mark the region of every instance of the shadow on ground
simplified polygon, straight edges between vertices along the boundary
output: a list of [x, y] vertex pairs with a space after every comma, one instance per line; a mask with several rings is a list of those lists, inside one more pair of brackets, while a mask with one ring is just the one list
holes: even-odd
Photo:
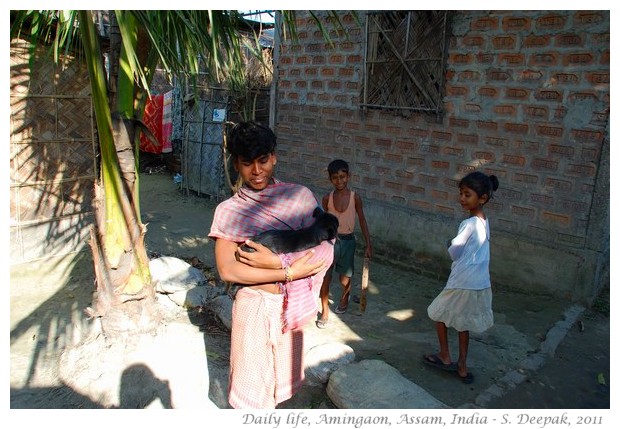
[[[443, 286], [443, 281], [424, 277], [372, 261], [367, 310], [359, 316], [354, 302], [343, 315], [330, 314], [329, 329], [319, 330], [312, 322], [304, 328], [305, 348], [329, 342], [342, 342], [352, 347], [358, 359], [380, 359], [393, 366], [404, 376], [446, 404], [454, 408], [473, 403], [482, 392], [495, 385], [518, 366], [523, 359], [540, 352], [550, 330], [565, 318], [565, 312], [573, 304], [551, 296], [535, 296], [508, 290], [494, 290], [495, 326], [486, 333], [472, 337], [470, 349], [470, 366], [477, 378], [473, 385], [463, 385], [454, 376], [425, 367], [420, 356], [436, 351], [437, 344], [433, 324], [426, 315], [426, 308]], [[102, 408], [99, 402], [74, 390], [58, 377], [58, 357], [65, 347], [76, 343], [91, 328], [82, 311], [91, 304], [94, 289], [91, 254], [85, 250], [65, 259], [31, 263], [11, 268], [11, 408]], [[497, 400], [488, 404], [487, 408], [608, 408], [610, 403], [609, 295], [607, 291], [607, 306], [598, 304], [583, 313], [575, 326], [568, 327], [565, 339], [539, 370], [525, 375], [525, 381]], [[213, 249], [207, 235], [216, 202], [181, 192], [169, 174], [142, 175], [142, 201], [143, 221], [147, 223], [147, 248], [150, 253], [186, 259], [197, 258], [213, 271]], [[229, 334], [216, 323], [198, 323], [185, 312], [178, 323], [195, 325], [187, 331], [202, 338], [209, 372], [209, 399], [220, 408], [227, 408], [226, 393], [228, 381]], [[330, 408], [330, 403], [322, 388], [306, 386], [298, 395], [282, 404], [278, 408]], [[163, 383], [151, 376], [153, 388], [124, 403], [127, 408], [148, 407], [154, 400], [161, 409], [170, 406]], [[337, 301], [340, 293], [338, 283], [333, 281], [330, 300]], [[456, 335], [451, 331], [451, 348], [456, 351]], [[139, 377], [148, 379], [148, 366]], [[359, 274], [352, 282], [359, 289]]]

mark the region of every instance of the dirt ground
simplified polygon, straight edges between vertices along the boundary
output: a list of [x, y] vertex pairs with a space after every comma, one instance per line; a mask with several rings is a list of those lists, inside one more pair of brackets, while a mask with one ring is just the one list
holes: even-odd
[[[347, 313], [341, 315], [331, 314], [329, 329], [318, 330], [312, 322], [303, 329], [306, 347], [333, 341], [345, 343], [353, 348], [357, 360], [380, 359], [396, 368], [403, 375], [452, 408], [532, 408], [605, 409], [610, 407], [610, 342], [609, 294], [604, 295], [593, 307], [582, 312], [571, 303], [547, 296], [535, 296], [508, 290], [494, 290], [495, 326], [484, 334], [472, 337], [469, 362], [476, 381], [470, 385], [461, 384], [455, 376], [428, 368], [421, 361], [422, 354], [437, 351], [434, 327], [426, 315], [426, 308], [443, 286], [442, 280], [418, 276], [380, 261], [372, 261], [367, 310], [360, 315], [356, 304], [352, 302]], [[97, 356], [116, 352], [108, 345], [89, 349], [89, 354], [72, 360], [82, 374], [69, 378], [58, 366], [61, 353], [79, 342], [93, 326], [84, 318], [83, 309], [91, 304], [93, 289], [92, 265], [88, 251], [50, 263], [40, 262], [11, 267], [10, 350], [10, 408], [80, 408], [149, 407], [156, 398], [160, 408], [174, 408], [169, 393], [178, 399], [188, 384], [163, 381], [163, 375], [173, 366], [191, 367], [166, 354], [149, 356], [146, 364], [134, 369], [143, 383], [149, 373], [157, 392], [166, 392], [157, 398], [145, 397], [136, 402], [122, 402], [122, 393], [93, 395], [88, 386], [103, 376]], [[203, 263], [206, 271], [214, 273], [213, 247], [207, 236], [216, 201], [182, 191], [166, 171], [142, 176], [142, 219], [147, 225], [146, 246], [152, 256], [174, 256], [186, 260], [195, 257]], [[182, 309], [169, 314], [168, 323], [175, 327], [175, 342], [188, 344], [177, 336], [186, 335], [200, 339], [202, 365], [208, 361], [209, 399], [219, 408], [227, 408], [226, 398], [229, 340], [228, 331], [207, 315], [197, 316]], [[541, 368], [535, 371], [520, 370], [526, 380], [495, 400], [479, 403], [485, 393], [497, 386], [527, 358], [540, 352], [552, 329], [566, 323], [561, 343]], [[278, 407], [294, 409], [333, 407], [323, 388], [307, 386], [296, 396]], [[340, 292], [334, 280], [330, 298], [336, 302]], [[361, 274], [358, 268], [353, 295], [359, 294]], [[110, 384], [110, 390], [119, 388], [117, 376]], [[456, 336], [451, 333], [452, 349], [456, 353]]]

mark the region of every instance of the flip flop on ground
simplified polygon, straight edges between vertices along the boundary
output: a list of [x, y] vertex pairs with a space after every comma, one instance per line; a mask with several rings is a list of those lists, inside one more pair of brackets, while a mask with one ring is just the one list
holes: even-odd
[[454, 362], [447, 364], [442, 361], [438, 354], [434, 354], [430, 355], [423, 355], [423, 362], [427, 365], [444, 371], [453, 372], [457, 372], [457, 364]]

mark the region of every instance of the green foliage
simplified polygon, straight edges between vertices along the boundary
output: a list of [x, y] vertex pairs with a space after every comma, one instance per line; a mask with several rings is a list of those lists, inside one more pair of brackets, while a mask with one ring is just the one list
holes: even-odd
[[[126, 140], [133, 141], [137, 137], [133, 134], [126, 139], [116, 139], [113, 133], [113, 112], [120, 112], [123, 117], [141, 118], [151, 79], [158, 64], [170, 75], [178, 76], [195, 83], [204, 62], [210, 82], [219, 83], [226, 81], [234, 90], [242, 90], [250, 84], [246, 74], [246, 59], [248, 54], [264, 62], [257, 32], [247, 23], [237, 11], [189, 10], [118, 10], [110, 13], [120, 32], [120, 41], [117, 32], [110, 33], [110, 68], [104, 67], [102, 50], [95, 18], [101, 11], [28, 11], [11, 11], [11, 38], [26, 38], [30, 40], [33, 54], [36, 45], [48, 45], [56, 63], [60, 61], [61, 52], [82, 55], [88, 67], [100, 148], [101, 181], [105, 200], [105, 213], [98, 212], [98, 225], [107, 266], [116, 268], [124, 264], [130, 267], [131, 275], [111, 286], [115, 292], [137, 294], [149, 281], [148, 261], [144, 249], [139, 213], [138, 182], [132, 179], [138, 169], [131, 165], [138, 157], [126, 157]], [[296, 38], [295, 11], [281, 11], [279, 15], [285, 34]], [[99, 287], [108, 288], [108, 278], [101, 268], [98, 279]], [[312, 14], [326, 40], [330, 37], [318, 17]], [[118, 157], [121, 152], [125, 161], [122, 168]], [[134, 183], [133, 189], [126, 188], [126, 183]], [[111, 99], [110, 88], [118, 95]], [[331, 14], [339, 25], [338, 14]], [[132, 255], [135, 260], [129, 259], [125, 255]]]
[[[247, 81], [246, 66], [247, 54], [263, 62], [258, 34], [249, 26], [238, 11], [231, 10], [118, 10], [114, 12], [121, 32], [128, 67], [144, 91], [149, 91], [149, 73], [154, 64], [159, 64], [168, 74], [186, 78], [188, 82], [194, 82], [201, 71], [201, 59], [208, 71], [208, 79], [213, 83], [229, 82], [238, 87]], [[56, 60], [61, 52], [81, 51], [78, 17], [78, 10], [54, 11], [11, 11], [11, 37], [28, 37], [33, 46], [39, 44], [49, 44]], [[140, 34], [145, 34], [151, 46], [151, 56], [156, 56], [156, 61], [141, 62], [136, 51], [135, 35], [127, 31], [133, 18]], [[277, 11], [283, 37], [297, 41], [296, 11]], [[310, 12], [327, 43], [333, 45], [320, 17]], [[336, 11], [328, 11], [328, 19], [338, 28], [344, 28]], [[81, 11], [93, 19], [93, 12]]]
[[[78, 11], [44, 11], [23, 10], [19, 11], [11, 11], [10, 17], [11, 21], [11, 28], [10, 32], [11, 38], [23, 38], [30, 41], [32, 50], [38, 45], [46, 45], [50, 46], [48, 53], [53, 56], [54, 61], [58, 64], [61, 53], [66, 55], [71, 53], [80, 55], [82, 51], [80, 41], [79, 27], [77, 23], [78, 17]], [[31, 56], [31, 63], [34, 57]]]

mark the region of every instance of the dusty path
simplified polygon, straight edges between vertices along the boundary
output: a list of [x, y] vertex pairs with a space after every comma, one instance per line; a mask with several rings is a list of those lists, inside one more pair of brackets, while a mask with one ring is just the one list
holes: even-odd
[[[529, 356], [537, 353], [552, 328], [562, 321], [571, 304], [551, 297], [539, 297], [502, 290], [494, 291], [495, 326], [485, 334], [471, 337], [470, 365], [477, 378], [473, 385], [464, 385], [450, 375], [427, 368], [421, 361], [422, 354], [437, 351], [433, 326], [426, 315], [426, 307], [443, 286], [443, 281], [426, 278], [373, 261], [371, 267], [368, 307], [364, 315], [357, 315], [355, 303], [344, 315], [330, 314], [330, 328], [321, 331], [311, 323], [304, 330], [307, 348], [324, 342], [338, 341], [351, 345], [358, 359], [380, 359], [395, 367], [405, 376], [451, 407], [460, 407], [475, 403], [485, 391], [495, 385]], [[100, 408], [104, 404], [59, 380], [57, 365], [59, 353], [88, 326], [81, 313], [92, 297], [92, 267], [87, 254], [75, 263], [63, 261], [45, 273], [43, 265], [12, 267], [11, 278], [11, 408]], [[567, 341], [558, 348], [554, 358], [539, 370], [527, 376], [525, 382], [497, 401], [485, 404], [485, 408], [531, 408], [553, 406], [564, 408], [609, 408], [609, 307], [607, 303], [607, 311], [587, 312], [579, 316], [585, 322], [583, 332], [575, 326], [567, 326]], [[208, 267], [213, 267], [213, 247], [207, 236], [215, 201], [181, 192], [168, 173], [142, 176], [142, 217], [147, 226], [147, 248], [154, 255], [174, 256], [184, 259], [196, 257]], [[182, 331], [204, 339], [210, 382], [209, 399], [221, 408], [225, 408], [229, 340], [225, 332], [201, 331], [189, 315], [180, 313], [176, 321], [191, 328]], [[331, 407], [321, 388], [307, 388], [280, 408], [304, 408]], [[338, 284], [332, 284], [332, 300], [339, 298]], [[360, 272], [353, 284], [360, 285]], [[600, 373], [607, 384], [600, 384]], [[570, 382], [564, 374], [571, 374]]]

